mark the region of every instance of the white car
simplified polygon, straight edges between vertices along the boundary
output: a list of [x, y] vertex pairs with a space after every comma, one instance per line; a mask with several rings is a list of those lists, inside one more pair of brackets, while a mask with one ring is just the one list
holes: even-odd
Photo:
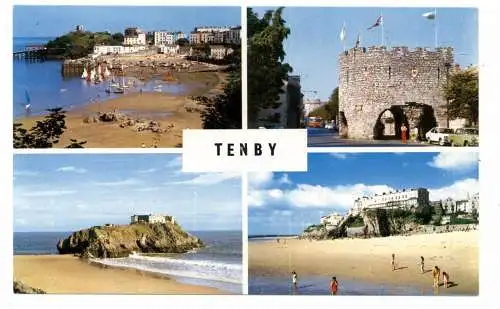
[[442, 146], [449, 145], [450, 143], [450, 134], [454, 134], [454, 130], [450, 128], [436, 127], [430, 130], [425, 134], [426, 140], [430, 143], [437, 143]]

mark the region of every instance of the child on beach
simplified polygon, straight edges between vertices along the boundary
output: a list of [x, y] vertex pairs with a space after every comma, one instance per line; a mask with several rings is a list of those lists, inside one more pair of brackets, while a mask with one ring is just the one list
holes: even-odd
[[297, 286], [297, 278], [298, 280], [297, 274], [294, 270], [292, 273], [292, 282], [295, 289]]
[[448, 288], [449, 281], [449, 277], [448, 273], [443, 271], [442, 276], [443, 274], [443, 284], [445, 288]]
[[432, 271], [433, 279], [433, 287], [437, 288], [438, 287], [439, 287], [440, 269], [436, 266], [434, 266]]
[[391, 260], [392, 267], [392, 271], [395, 271], [395, 255], [393, 252], [392, 257], [392, 262]]
[[332, 279], [330, 285], [331, 295], [336, 295], [337, 293], [338, 287], [338, 283], [336, 277], [332, 277]]
[[424, 272], [424, 257], [422, 256], [419, 258], [421, 259], [420, 264], [421, 273], [423, 274]]

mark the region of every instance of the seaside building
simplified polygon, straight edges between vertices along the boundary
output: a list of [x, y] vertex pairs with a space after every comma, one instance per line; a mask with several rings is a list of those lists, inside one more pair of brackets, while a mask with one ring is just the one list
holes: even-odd
[[178, 40], [185, 37], [184, 33], [179, 31], [173, 31], [175, 32], [162, 30], [154, 32], [154, 44], [155, 46], [168, 45], [172, 45], [176, 44]]
[[320, 219], [320, 224], [324, 225], [328, 231], [329, 230], [330, 230], [338, 226], [338, 225], [342, 220], [344, 217], [341, 215], [337, 213], [332, 213], [326, 216], [322, 216]]
[[158, 47], [158, 52], [163, 54], [170, 55], [176, 55], [180, 53], [180, 46], [175, 44], [165, 44]]
[[233, 27], [228, 30], [229, 31], [224, 32], [224, 43], [231, 44], [237, 44], [235, 45], [241, 44], [241, 26], [236, 26], [238, 27]]
[[139, 29], [139, 28], [133, 27], [135, 28], [126, 28], [124, 32], [124, 45], [146, 45], [146, 33]]
[[170, 222], [174, 224], [175, 224], [175, 219], [171, 216], [156, 214], [150, 214], [148, 215], [135, 215], [131, 216], [131, 224], [142, 223], [152, 223], [150, 224], [157, 223], [165, 223]]
[[398, 208], [412, 211], [424, 207], [430, 207], [429, 192], [426, 188], [417, 188], [415, 189], [405, 189], [387, 193], [377, 194], [369, 197], [365, 196], [359, 198], [354, 201], [353, 213], [359, 213], [363, 210], [370, 209], [391, 209]]
[[78, 32], [84, 32], [84, 26], [82, 25], [77, 25], [75, 31]]
[[208, 26], [210, 27], [205, 26], [203, 27], [197, 27], [190, 33], [189, 40], [190, 44], [241, 44], [241, 26], [230, 27]]
[[303, 109], [303, 96], [301, 92], [301, 85], [300, 76], [296, 75], [297, 76], [289, 76], [287, 81], [286, 79], [282, 88], [283, 92], [279, 95], [279, 106], [276, 108], [270, 108], [259, 111], [257, 127], [278, 128], [299, 128]]
[[444, 213], [449, 214], [454, 214], [460, 212], [468, 213], [469, 214], [475, 211], [479, 212], [479, 193], [476, 193], [471, 196], [469, 193], [466, 199], [460, 199], [458, 200], [450, 198], [445, 199], [441, 201]]
[[125, 46], [121, 46], [115, 45], [117, 46], [103, 45], [96, 45], [95, 47], [94, 45], [93, 55], [97, 56], [101, 55], [122, 54], [130, 54], [135, 53], [146, 50], [148, 46], [144, 45]]
[[228, 55], [234, 52], [234, 50], [225, 46], [221, 45], [212, 45], [210, 48], [210, 58], [219, 60], [223, 59]]

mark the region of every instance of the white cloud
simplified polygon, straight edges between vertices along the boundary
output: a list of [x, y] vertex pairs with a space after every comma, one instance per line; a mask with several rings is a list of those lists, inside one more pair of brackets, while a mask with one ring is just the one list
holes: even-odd
[[138, 173], [145, 174], [150, 173], [152, 173], [158, 170], [155, 168], [151, 168], [149, 169], [143, 170], [139, 170]]
[[340, 159], [345, 159], [347, 158], [347, 154], [345, 153], [331, 153], [330, 155], [335, 158]]
[[289, 190], [269, 189], [271, 190], [249, 190], [249, 197], [248, 201], [250, 207], [262, 207], [269, 204], [282, 203], [293, 207], [306, 208], [310, 207], [315, 208], [324, 208], [322, 207], [348, 209], [352, 207], [354, 199], [360, 196], [365, 195], [379, 194], [393, 190], [391, 187], [384, 185], [371, 185], [359, 184], [343, 186], [330, 187], [326, 187], [318, 185], [300, 184], [293, 189]]
[[160, 189], [160, 187], [142, 187], [144, 188], [139, 188], [135, 189], [135, 191], [142, 192], [147, 192], [156, 191]]
[[59, 172], [67, 172], [82, 173], [86, 173], [87, 171], [86, 169], [82, 168], [78, 168], [74, 166], [64, 166], [59, 168], [55, 170]]
[[180, 154], [173, 159], [172, 159], [164, 166], [167, 168], [172, 169], [177, 168], [182, 166], [182, 160]]
[[40, 174], [36, 171], [31, 171], [21, 170], [17, 170], [19, 171], [14, 171], [14, 176], [36, 176]]
[[26, 192], [22, 194], [22, 196], [27, 197], [54, 197], [66, 195], [74, 194], [78, 191], [70, 190], [44, 190], [42, 191], [38, 191]]
[[253, 188], [262, 188], [267, 186], [271, 184], [272, 181], [274, 176], [273, 172], [252, 172], [248, 174], [249, 184], [249, 186]]
[[289, 178], [288, 174], [282, 174], [284, 175], [280, 178], [278, 182], [281, 184], [287, 184], [289, 185], [294, 183], [289, 179]]
[[96, 185], [105, 186], [123, 186], [136, 185], [140, 183], [140, 181], [134, 178], [131, 178], [127, 179], [118, 181], [102, 182], [97, 182], [93, 183]]
[[188, 180], [175, 182], [166, 184], [179, 184], [200, 185], [205, 186], [214, 185], [228, 180], [239, 179], [241, 178], [241, 173], [206, 173], [198, 176], [194, 178]]
[[429, 189], [430, 200], [440, 200], [445, 199], [449, 197], [455, 199], [463, 199], [467, 198], [467, 195], [477, 193], [479, 192], [479, 183], [478, 179], [470, 178], [469, 179], [465, 179], [457, 181], [451, 185], [445, 187], [434, 189]]
[[273, 215], [278, 216], [285, 216], [287, 217], [292, 215], [293, 213], [292, 211], [288, 210], [275, 210], [274, 212], [273, 210]]
[[441, 152], [433, 158], [432, 162], [428, 162], [428, 165], [437, 168], [446, 170], [455, 171], [467, 170], [474, 167], [478, 165], [479, 156], [479, 152]]

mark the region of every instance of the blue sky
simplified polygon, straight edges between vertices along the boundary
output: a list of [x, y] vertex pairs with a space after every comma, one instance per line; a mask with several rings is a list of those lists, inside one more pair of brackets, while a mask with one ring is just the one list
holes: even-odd
[[86, 30], [95, 31], [123, 32], [126, 27], [137, 26], [145, 31], [160, 30], [179, 30], [188, 34], [196, 26], [216, 25], [225, 26], [241, 25], [241, 7], [172, 7], [164, 6], [160, 7], [150, 6], [56, 6], [15, 6], [13, 18], [14, 37], [52, 37], [61, 35], [74, 29], [76, 25], [83, 25]]
[[181, 226], [190, 231], [211, 230], [241, 230], [241, 175], [233, 173], [221, 173], [199, 174], [181, 172], [181, 156], [176, 154], [106, 154], [76, 155], [14, 155], [14, 231], [72, 231], [106, 223], [125, 224], [129, 222], [131, 215], [143, 213], [166, 213], [174, 216]]
[[345, 213], [353, 204], [354, 199], [361, 196], [409, 188], [423, 187], [429, 189], [431, 200], [440, 200], [448, 197], [457, 198], [466, 198], [468, 194], [479, 193], [478, 168], [478, 153], [464, 152], [444, 152], [440, 153], [368, 153], [308, 154], [308, 172], [280, 173], [253, 173], [249, 175], [249, 235], [300, 233], [306, 226], [319, 223], [320, 217], [332, 212]]
[[[332, 8], [319, 8], [285, 7], [283, 18], [292, 30], [285, 44], [286, 60], [294, 69], [294, 74], [302, 75], [302, 82], [303, 90], [318, 92], [316, 96], [312, 93], [304, 93], [306, 98], [319, 98], [326, 101], [338, 83], [337, 70], [337, 61], [339, 53], [344, 49], [339, 37], [344, 22], [347, 28], [346, 47], [350, 48], [354, 47], [359, 31], [362, 46], [381, 45], [381, 30], [377, 28], [367, 31], [368, 27], [374, 24], [381, 12], [384, 20], [384, 31], [385, 45], [389, 47], [394, 46], [425, 47], [434, 48], [435, 44], [433, 22], [422, 17], [422, 14], [434, 10], [434, 8], [382, 8], [350, 8], [346, 7]], [[478, 64], [478, 15], [476, 9], [462, 8], [437, 8], [437, 19], [438, 45], [455, 47], [455, 61], [464, 66], [472, 64]], [[268, 8], [259, 8], [254, 9], [261, 16]]]

